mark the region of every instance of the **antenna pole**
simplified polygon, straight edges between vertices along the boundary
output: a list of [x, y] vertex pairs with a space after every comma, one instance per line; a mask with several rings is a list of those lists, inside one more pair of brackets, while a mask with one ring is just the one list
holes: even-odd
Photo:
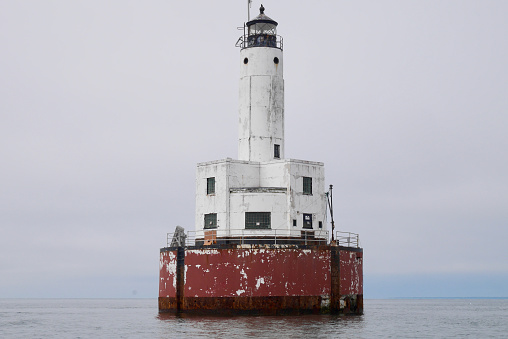
[[247, 0], [248, 4], [248, 21], [250, 21], [250, 11], [251, 1], [253, 0]]
[[333, 185], [330, 185], [329, 188], [329, 197], [328, 201], [330, 212], [331, 217], [332, 233], [331, 241], [334, 242], [334, 230], [335, 228], [333, 214], [333, 196], [332, 192], [333, 188]]

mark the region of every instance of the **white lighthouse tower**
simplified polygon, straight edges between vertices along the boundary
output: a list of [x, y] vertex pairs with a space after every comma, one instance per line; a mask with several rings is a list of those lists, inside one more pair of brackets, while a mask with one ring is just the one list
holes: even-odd
[[212, 243], [275, 243], [296, 243], [309, 240], [326, 242], [328, 238], [325, 219], [327, 202], [325, 194], [323, 163], [290, 159], [285, 159], [284, 124], [283, 39], [276, 33], [278, 23], [264, 14], [265, 8], [261, 6], [259, 15], [245, 24], [244, 33], [236, 45], [241, 48], [240, 55], [239, 116], [238, 137], [238, 160], [227, 159], [197, 164], [196, 183], [196, 208], [195, 233], [197, 242]]
[[275, 159], [284, 158], [284, 94], [282, 38], [277, 36], [276, 32], [277, 22], [265, 15], [262, 5], [259, 16], [247, 23], [247, 40], [243, 39], [240, 57], [241, 61], [239, 119], [239, 135], [238, 156], [239, 160], [265, 162]]

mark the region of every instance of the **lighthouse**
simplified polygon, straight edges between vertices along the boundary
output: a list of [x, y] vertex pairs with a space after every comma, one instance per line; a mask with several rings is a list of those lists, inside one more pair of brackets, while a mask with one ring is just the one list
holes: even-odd
[[284, 119], [283, 38], [277, 34], [278, 23], [266, 14], [262, 4], [258, 15], [244, 24], [244, 32], [235, 45], [240, 49], [238, 63], [240, 68], [238, 120], [238, 157], [198, 163], [196, 168], [194, 229], [185, 234], [179, 226], [172, 237], [168, 234], [168, 245], [160, 250], [159, 270], [159, 312], [219, 312], [267, 314], [292, 313], [321, 313], [336, 312], [360, 315], [363, 311], [363, 253], [357, 234], [340, 232], [333, 236], [327, 226], [328, 193], [325, 189], [324, 163], [320, 162], [285, 158]]
[[238, 160], [226, 159], [197, 164], [196, 185], [196, 202], [195, 237], [206, 242], [236, 242], [256, 238], [260, 242], [289, 241], [293, 243], [299, 239], [326, 242], [329, 234], [326, 228], [326, 200], [324, 184], [324, 165], [320, 162], [284, 158], [284, 90], [283, 67], [283, 38], [277, 34], [278, 23], [264, 13], [265, 8], [261, 6], [259, 15], [245, 24], [245, 31], [238, 41], [240, 74], [239, 89]]
[[247, 36], [244, 36], [239, 45], [240, 49], [239, 122], [238, 160], [257, 162], [267, 162], [276, 159], [284, 159], [284, 91], [283, 68], [283, 38], [277, 35], [277, 22], [273, 20], [264, 14], [264, 7], [261, 7], [259, 16], [246, 24]]

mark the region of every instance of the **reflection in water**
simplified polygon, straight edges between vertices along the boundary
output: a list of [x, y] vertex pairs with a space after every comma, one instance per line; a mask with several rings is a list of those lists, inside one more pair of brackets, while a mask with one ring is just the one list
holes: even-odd
[[481, 338], [505, 338], [508, 331], [508, 300], [464, 299], [394, 300], [365, 300], [365, 314], [361, 316], [306, 315], [296, 316], [206, 316], [165, 314], [157, 315], [157, 299], [0, 299], [0, 338], [121, 338], [125, 339], [150, 338], [181, 338], [212, 337], [238, 338], [249, 337], [282, 339], [287, 337], [334, 338], [452, 338], [460, 337]]
[[178, 336], [206, 336], [217, 337], [221, 336], [234, 337], [276, 337], [281, 335], [299, 337], [332, 337], [361, 332], [363, 325], [364, 316], [317, 315], [275, 316], [203, 316], [184, 314], [159, 314], [158, 319], [162, 321], [167, 335]]

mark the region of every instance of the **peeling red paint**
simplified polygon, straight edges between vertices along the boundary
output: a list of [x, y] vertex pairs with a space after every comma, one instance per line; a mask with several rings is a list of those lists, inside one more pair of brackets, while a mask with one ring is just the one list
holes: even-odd
[[[330, 246], [311, 246], [304, 248], [285, 246], [276, 247], [251, 246], [237, 247], [233, 246], [225, 247], [217, 246], [217, 248], [204, 247], [185, 249], [180, 274], [184, 277], [182, 286], [177, 289], [177, 251], [173, 249], [162, 249], [160, 259], [159, 308], [161, 312], [174, 310], [229, 310], [258, 311], [262, 309], [266, 311], [300, 311], [317, 312], [328, 309], [342, 309], [351, 313], [361, 313], [363, 309], [363, 254], [361, 249]], [[331, 257], [332, 249], [337, 254], [333, 261]], [[339, 264], [338, 270], [332, 266], [334, 262]]]
[[186, 278], [184, 293], [185, 297], [228, 297], [249, 296], [253, 297], [268, 296], [308, 296], [329, 294], [330, 288], [330, 276], [329, 251], [324, 250], [272, 249], [226, 249], [222, 250], [193, 250], [187, 251], [185, 260]]
[[363, 252], [356, 252], [341, 250], [340, 253], [340, 295], [350, 295], [363, 294]]
[[177, 261], [177, 253], [176, 249], [171, 251], [161, 251], [160, 254], [159, 271], [160, 269], [159, 282], [159, 297], [176, 297], [176, 283], [177, 279], [176, 275]]

